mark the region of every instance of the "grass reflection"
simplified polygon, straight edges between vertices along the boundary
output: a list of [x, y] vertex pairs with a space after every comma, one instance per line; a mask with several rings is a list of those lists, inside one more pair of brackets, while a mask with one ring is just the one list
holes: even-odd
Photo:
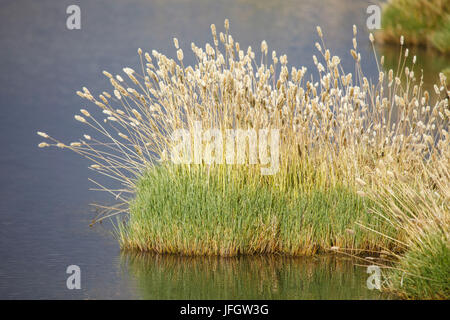
[[367, 275], [364, 268], [356, 266], [353, 261], [332, 256], [322, 256], [294, 258], [290, 257], [269, 255], [265, 256], [243, 256], [231, 258], [211, 257], [186, 257], [171, 255], [157, 255], [141, 253], [124, 253], [121, 260], [128, 268], [131, 275], [136, 281], [142, 298], [147, 299], [374, 299], [387, 298], [376, 291], [367, 290], [366, 283]]

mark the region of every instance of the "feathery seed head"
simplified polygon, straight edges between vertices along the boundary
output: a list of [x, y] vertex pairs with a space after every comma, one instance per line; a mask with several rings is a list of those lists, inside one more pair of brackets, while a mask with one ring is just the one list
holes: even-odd
[[87, 117], [90, 117], [90, 113], [86, 110], [84, 109], [80, 109], [80, 112]]
[[78, 121], [84, 123], [86, 123], [85, 117], [84, 119], [83, 117], [79, 115], [75, 115], [74, 118]]
[[363, 180], [359, 178], [356, 178], [355, 180], [359, 185], [364, 186], [366, 185], [366, 182]]
[[124, 73], [128, 75], [128, 76], [133, 75], [134, 71], [135, 72], [132, 68], [126, 67], [124, 68], [123, 69]]
[[119, 132], [118, 135], [122, 138], [126, 140], [129, 140], [128, 136]]
[[177, 57], [179, 61], [182, 61], [184, 57], [183, 51], [182, 49], [178, 49], [177, 52]]
[[265, 55], [267, 55], [268, 50], [268, 46], [266, 41], [264, 39], [261, 43], [261, 52]]
[[322, 30], [320, 26], [317, 26], [316, 29], [319, 37], [322, 38], [323, 36]]

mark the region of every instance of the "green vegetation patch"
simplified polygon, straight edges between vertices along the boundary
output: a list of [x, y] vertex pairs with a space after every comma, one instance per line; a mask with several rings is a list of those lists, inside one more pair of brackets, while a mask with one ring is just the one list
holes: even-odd
[[120, 229], [121, 246], [125, 249], [187, 255], [211, 255], [232, 256], [242, 254], [281, 253], [291, 255], [313, 254], [334, 246], [350, 249], [373, 249], [382, 245], [386, 242], [384, 238], [357, 228], [356, 222], [381, 228], [380, 221], [368, 213], [368, 202], [349, 189], [342, 186], [301, 191], [297, 188], [282, 191], [270, 180], [274, 177], [269, 177], [263, 182], [253, 183], [251, 175], [246, 175], [244, 170], [238, 174], [228, 171], [226, 167], [208, 170], [204, 168], [191, 169], [160, 166], [146, 171], [137, 184], [136, 198], [131, 202], [129, 219]]
[[450, 252], [449, 241], [443, 232], [432, 232], [419, 236], [404, 254], [402, 255], [390, 277], [390, 285], [392, 290], [400, 294], [406, 298], [415, 299], [448, 299], [450, 296]]

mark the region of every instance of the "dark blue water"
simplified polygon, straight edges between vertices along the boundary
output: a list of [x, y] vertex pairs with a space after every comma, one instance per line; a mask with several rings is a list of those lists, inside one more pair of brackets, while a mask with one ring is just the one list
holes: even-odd
[[[230, 18], [232, 34], [244, 49], [249, 44], [257, 51], [262, 40], [267, 40], [269, 48], [288, 55], [289, 65], [313, 67], [312, 56], [316, 39], [315, 26], [321, 24], [329, 46], [343, 61], [344, 66], [352, 70], [353, 61], [348, 51], [351, 46], [352, 24], [359, 26], [360, 49], [366, 62], [363, 68], [372, 76], [376, 71], [367, 38], [365, 9], [372, 2], [349, 0], [334, 1], [328, 0], [284, 1], [262, 0], [243, 1], [169, 0], [146, 1], [142, 0], [92, 0], [88, 1], [44, 0], [1, 0], [0, 5], [0, 222], [0, 298], [12, 299], [21, 298], [39, 299], [44, 298], [147, 298], [140, 279], [133, 270], [144, 270], [149, 263], [154, 269], [156, 264], [146, 259], [134, 259], [131, 267], [121, 254], [117, 242], [110, 234], [110, 224], [98, 225], [90, 229], [89, 222], [96, 214], [88, 204], [111, 200], [104, 194], [90, 191], [88, 163], [69, 152], [51, 149], [37, 149], [40, 140], [35, 131], [42, 130], [68, 143], [82, 134], [83, 127], [73, 119], [73, 114], [86, 104], [74, 92], [85, 86], [95, 93], [110, 88], [102, 73], [104, 69], [117, 74], [125, 66], [135, 67], [138, 63], [137, 48], [149, 51], [155, 49], [175, 57], [172, 38], [176, 36], [185, 52], [186, 61], [190, 62], [190, 42], [200, 45], [211, 42], [210, 24], [214, 22], [221, 31], [225, 17]], [[339, 285], [358, 288], [356, 297], [373, 297], [365, 287], [364, 271], [353, 267], [349, 264]], [[72, 264], [79, 265], [82, 273], [81, 290], [67, 290], [66, 285], [66, 267]], [[67, 30], [66, 25], [66, 7], [72, 3], [81, 6], [81, 30]], [[307, 291], [297, 297], [327, 298], [326, 293], [319, 295]], [[173, 267], [174, 262], [158, 264], [158, 273], [164, 277], [166, 264]], [[293, 282], [294, 290], [307, 290], [308, 286]], [[333, 297], [349, 298], [348, 294]], [[260, 298], [270, 298], [262, 292]]]

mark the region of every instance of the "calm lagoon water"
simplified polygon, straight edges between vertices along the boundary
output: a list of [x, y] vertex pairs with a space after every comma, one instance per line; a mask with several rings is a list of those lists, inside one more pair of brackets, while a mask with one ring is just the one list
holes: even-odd
[[[171, 37], [178, 37], [188, 63], [191, 40], [200, 46], [211, 40], [209, 24], [214, 23], [221, 29], [224, 18], [230, 18], [232, 34], [242, 47], [250, 45], [256, 50], [264, 38], [278, 54], [287, 53], [290, 65], [313, 67], [312, 56], [316, 39], [315, 26], [320, 24], [333, 54], [340, 56], [347, 70], [353, 70], [353, 62], [348, 50], [351, 46], [353, 23], [358, 26], [359, 45], [365, 62], [364, 69], [368, 76], [376, 76], [376, 66], [371, 54], [365, 24], [367, 7], [372, 1], [340, 0], [273, 1], [269, 0], [228, 1], [184, 0], [98, 0], [94, 1], [40, 0], [3, 0], [0, 5], [0, 104], [2, 112], [0, 121], [0, 299], [32, 299], [55, 298], [63, 299], [144, 298], [164, 299], [181, 298], [283, 298], [287, 299], [382, 298], [378, 293], [367, 290], [365, 269], [355, 266], [351, 261], [327, 257], [296, 259], [273, 257], [226, 259], [192, 259], [176, 257], [132, 256], [121, 253], [108, 223], [89, 228], [89, 222], [95, 215], [89, 203], [111, 201], [107, 195], [90, 191], [88, 163], [68, 152], [36, 148], [40, 140], [35, 131], [41, 130], [71, 142], [83, 132], [73, 116], [85, 103], [74, 92], [85, 85], [94, 93], [110, 88], [100, 71], [119, 73], [124, 66], [137, 67], [137, 47], [150, 51], [155, 49], [175, 57]], [[66, 7], [76, 3], [81, 7], [81, 30], [66, 30]], [[81, 267], [81, 290], [67, 290], [66, 285], [66, 267], [73, 264]]]

